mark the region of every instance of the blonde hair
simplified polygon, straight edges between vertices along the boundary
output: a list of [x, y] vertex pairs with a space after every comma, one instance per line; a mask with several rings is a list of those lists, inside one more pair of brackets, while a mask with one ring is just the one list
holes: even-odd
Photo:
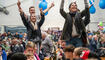
[[26, 49], [30, 47], [31, 48], [35, 48], [35, 44], [33, 42], [29, 41], [28, 42], [26, 46]]

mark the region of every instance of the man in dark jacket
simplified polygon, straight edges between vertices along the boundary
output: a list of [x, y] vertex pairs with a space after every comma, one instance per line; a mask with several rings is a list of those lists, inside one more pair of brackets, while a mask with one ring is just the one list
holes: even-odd
[[10, 48], [12, 52], [12, 53], [23, 52], [24, 52], [24, 48], [22, 44], [19, 44], [19, 40], [18, 42], [17, 38], [14, 38], [10, 47]]
[[[67, 13], [63, 10], [64, 8], [64, 0], [62, 0], [60, 8], [60, 14], [65, 18], [65, 22], [62, 34], [61, 39], [62, 40], [66, 40], [67, 41], [67, 45], [70, 44], [74, 45], [76, 47], [82, 46], [86, 44], [87, 43], [85, 30], [85, 26], [89, 24], [90, 20], [90, 15], [89, 10], [88, 7], [89, 9], [88, 5], [87, 0], [84, 0], [85, 6], [85, 10], [84, 10], [81, 12], [79, 12], [77, 6], [76, 2], [72, 2], [69, 6], [69, 11], [71, 12]], [[85, 19], [83, 20], [82, 21], [82, 17], [84, 17], [85, 15]]]

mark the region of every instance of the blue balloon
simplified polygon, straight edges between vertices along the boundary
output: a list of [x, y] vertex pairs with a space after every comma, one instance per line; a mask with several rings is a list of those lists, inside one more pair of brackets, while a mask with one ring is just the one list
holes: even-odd
[[39, 8], [42, 8], [42, 1], [39, 5]]
[[91, 14], [94, 14], [96, 11], [95, 7], [93, 6], [95, 5], [92, 5], [89, 10]]
[[45, 2], [45, 0], [42, 1]]
[[39, 8], [42, 8], [43, 10], [47, 8], [47, 3], [46, 2], [42, 2], [39, 4]]
[[47, 4], [48, 3], [44, 2], [42, 4], [42, 10], [43, 10], [47, 9]]
[[44, 14], [47, 15], [49, 13], [47, 12]]
[[[93, 5], [89, 8], [90, 13], [93, 14], [97, 11], [96, 10], [94, 6], [94, 5], [91, 4], [93, 4], [91, 0], [89, 0], [90, 5]], [[93, 1], [94, 3], [94, 0]]]
[[100, 0], [99, 5], [99, 6], [101, 9], [105, 9], [105, 0]]
[[[43, 12], [46, 8], [47, 10], [47, 2], [44, 0], [39, 4], [39, 8], [42, 8]], [[47, 12], [44, 14], [47, 15], [49, 13]]]

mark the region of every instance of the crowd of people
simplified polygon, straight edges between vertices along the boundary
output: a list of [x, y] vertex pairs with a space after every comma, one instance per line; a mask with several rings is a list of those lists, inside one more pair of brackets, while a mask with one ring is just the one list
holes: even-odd
[[43, 10], [43, 8], [40, 8], [40, 15], [36, 16], [35, 13], [35, 7], [33, 6], [30, 7], [29, 10], [30, 15], [25, 14], [21, 7], [21, 2], [18, 0], [17, 4], [20, 14], [21, 19], [23, 23], [27, 30], [27, 32], [26, 33], [18, 32], [14, 33], [14, 34], [10, 32], [6, 32], [2, 34], [0, 34], [0, 60], [101, 60], [105, 55], [105, 32], [99, 30], [96, 32], [86, 31], [85, 27], [90, 23], [90, 16], [89, 9], [92, 5], [89, 7], [87, 0], [84, 0], [85, 9], [82, 11], [79, 10], [77, 6], [76, 2], [72, 2], [69, 6], [69, 11], [67, 14], [64, 10], [64, 4], [65, 0], [61, 0], [60, 11], [61, 16], [65, 19], [65, 22], [63, 30], [58, 30], [56, 31], [49, 29], [47, 31], [43, 31], [40, 29], [43, 24], [45, 20], [45, 16], [44, 14], [50, 10], [50, 9], [54, 7], [54, 3], [51, 3], [51, 7], [50, 5], [47, 9]]
[[[35, 43], [34, 43], [30, 41], [28, 41], [27, 36], [27, 34], [25, 33], [20, 32], [20, 33], [18, 32], [14, 33], [14, 34], [10, 32], [5, 33], [1, 34], [0, 35], [0, 56], [4, 57], [1, 59], [4, 60], [12, 60], [12, 58], [14, 56], [16, 57], [14, 58], [13, 59], [17, 60], [15, 59], [19, 60], [19, 58], [27, 59], [32, 60], [32, 59], [35, 60], [48, 60], [46, 59], [51, 60], [49, 59], [58, 60], [71, 60], [76, 59], [78, 60], [85, 59], [89, 60], [90, 58], [94, 60], [94, 59], [99, 60], [101, 60], [100, 57], [104, 57], [105, 55], [105, 40], [104, 35], [105, 37], [105, 32], [97, 31], [98, 32], [93, 32], [87, 31], [88, 37], [88, 43], [87, 47], [76, 47], [72, 45], [67, 45], [65, 40], [60, 40], [60, 38], [62, 31], [54, 31], [49, 29], [46, 31], [41, 32], [42, 34], [42, 38], [40, 50], [39, 55], [37, 53], [37, 49], [38, 49]], [[20, 55], [23, 54], [23, 56]]]

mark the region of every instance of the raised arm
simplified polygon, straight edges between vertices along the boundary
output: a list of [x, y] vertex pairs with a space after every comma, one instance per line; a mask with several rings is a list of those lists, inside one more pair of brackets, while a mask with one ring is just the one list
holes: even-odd
[[41, 14], [41, 19], [38, 24], [39, 27], [41, 27], [45, 20], [45, 18], [44, 14]]
[[49, 11], [53, 6], [54, 8], [54, 3], [51, 3], [51, 6], [44, 10], [43, 13], [45, 13]]
[[85, 16], [84, 21], [83, 21], [86, 27], [90, 22], [90, 14], [89, 9], [93, 4], [89, 6], [88, 5], [87, 0], [85, 0], [85, 9], [82, 14], [82, 17]]
[[25, 26], [26, 28], [28, 25], [28, 20], [25, 18], [24, 13], [23, 11], [22, 13], [20, 13], [21, 18], [23, 23]]
[[90, 22], [90, 14], [89, 9], [93, 4], [90, 6], [89, 5], [88, 11], [85, 12], [87, 12], [85, 16], [84, 23], [86, 27]]
[[40, 8], [40, 11], [41, 19], [38, 24], [40, 28], [44, 22], [45, 18], [44, 14], [50, 10], [54, 5], [54, 3], [52, 3], [50, 7], [49, 7], [43, 11], [42, 12], [42, 8]]
[[85, 8], [81, 13], [81, 17], [84, 17], [88, 12], [89, 14], [89, 6], [87, 0], [84, 0]]
[[23, 14], [23, 12], [26, 19], [29, 18], [27, 16], [23, 11], [20, 5], [21, 5], [21, 2], [18, 0], [17, 4], [20, 14]]
[[41, 7], [40, 9], [40, 19], [42, 16], [43, 15], [47, 12], [53, 7], [54, 7], [54, 3], [51, 3], [51, 6], [46, 9], [45, 9], [43, 12]]
[[66, 19], [67, 14], [64, 10], [64, 0], [61, 0], [60, 10], [60, 14]]

